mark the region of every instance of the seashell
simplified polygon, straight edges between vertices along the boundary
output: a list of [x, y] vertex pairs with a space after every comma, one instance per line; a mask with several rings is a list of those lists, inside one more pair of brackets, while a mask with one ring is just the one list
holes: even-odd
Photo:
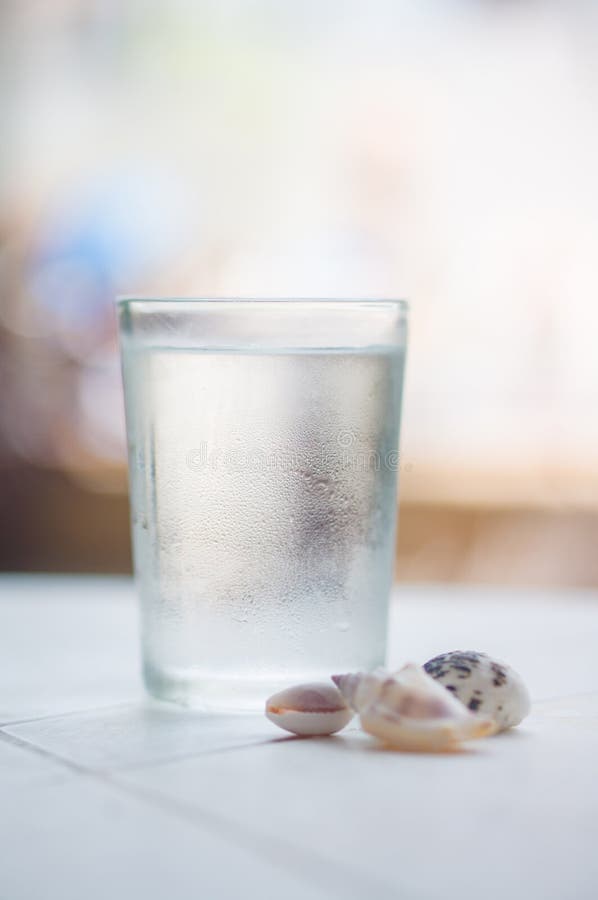
[[493, 719], [477, 716], [443, 688], [420, 667], [409, 663], [393, 675], [381, 670], [370, 673], [358, 673], [331, 677], [347, 701], [359, 713], [362, 729], [395, 749], [413, 751], [444, 751], [454, 749], [464, 741], [487, 735], [496, 730]]
[[354, 713], [337, 687], [327, 683], [309, 683], [288, 688], [267, 699], [265, 713], [268, 719], [281, 728], [297, 735], [330, 735], [343, 729], [353, 717]]
[[529, 713], [531, 704], [528, 691], [520, 675], [509, 666], [483, 653], [472, 651], [454, 651], [437, 656], [424, 664], [425, 670], [472, 711], [492, 717], [497, 725], [497, 730], [504, 730], [520, 723]]

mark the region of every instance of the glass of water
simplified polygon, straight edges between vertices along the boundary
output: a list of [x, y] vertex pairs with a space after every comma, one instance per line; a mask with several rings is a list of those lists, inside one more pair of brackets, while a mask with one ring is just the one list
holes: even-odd
[[135, 569], [140, 596], [144, 674], [148, 689], [154, 696], [212, 710], [260, 708], [270, 693], [288, 684], [325, 679], [335, 672], [372, 669], [385, 661], [388, 605], [395, 549], [399, 428], [407, 314], [404, 301], [133, 298], [118, 300], [126, 410]]

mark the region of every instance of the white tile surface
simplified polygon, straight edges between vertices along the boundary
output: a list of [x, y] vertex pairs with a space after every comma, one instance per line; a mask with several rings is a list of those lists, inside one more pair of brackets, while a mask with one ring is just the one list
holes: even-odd
[[88, 768], [106, 770], [158, 762], [280, 738], [283, 733], [262, 716], [214, 716], [160, 704], [148, 703], [127, 706], [127, 705], [44, 719], [21, 724], [3, 726], [5, 732], [27, 741], [63, 759]]
[[466, 753], [445, 756], [403, 755], [381, 751], [354, 728], [333, 739], [305, 740], [288, 739], [262, 717], [216, 717], [141, 701], [136, 614], [132, 584], [122, 579], [0, 577], [0, 837], [0, 900], [145, 900], [311, 898], [431, 900], [504, 900], [594, 900], [598, 878], [598, 667], [598, 594], [586, 592], [557, 593], [433, 587], [402, 588], [392, 616], [391, 658], [397, 665], [409, 658], [419, 662], [446, 649], [484, 649], [511, 662], [523, 673], [536, 700], [534, 715], [517, 732], [473, 745]]
[[[598, 790], [597, 786], [598, 730], [595, 722], [582, 718], [559, 719], [538, 713], [517, 732], [479, 742], [462, 754], [436, 756], [394, 753], [379, 750], [361, 735], [340, 735], [334, 739], [291, 740], [240, 750], [227, 756], [218, 754], [117, 776], [121, 782], [143, 787], [192, 811], [213, 813], [266, 838], [280, 837], [306, 852], [325, 854], [338, 866], [350, 866], [363, 877], [373, 877], [401, 897], [503, 900], [507, 897], [552, 900], [594, 900], [598, 881]], [[597, 696], [592, 707], [598, 711]]]
[[136, 614], [132, 582], [128, 579], [31, 576], [1, 576], [0, 581], [0, 723], [83, 709], [131, 700], [141, 695]]
[[289, 898], [293, 900], [327, 900], [331, 893], [274, 858], [268, 860], [266, 850], [256, 851], [248, 834], [245, 847], [242, 841], [221, 833], [212, 823], [192, 822], [91, 778], [74, 776], [63, 783], [23, 787], [19, 801], [3, 807], [0, 819], [0, 896], [5, 900], [142, 900], [238, 900], [242, 898]]

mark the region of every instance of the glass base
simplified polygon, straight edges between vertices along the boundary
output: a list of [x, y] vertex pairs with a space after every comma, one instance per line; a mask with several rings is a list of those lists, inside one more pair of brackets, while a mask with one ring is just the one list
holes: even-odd
[[293, 684], [318, 681], [329, 682], [330, 673], [316, 672], [288, 673], [278, 678], [267, 677], [252, 679], [245, 677], [218, 678], [206, 676], [205, 672], [155, 669], [147, 664], [144, 668], [144, 681], [149, 694], [156, 699], [211, 713], [250, 713], [263, 712], [266, 700], [273, 694]]

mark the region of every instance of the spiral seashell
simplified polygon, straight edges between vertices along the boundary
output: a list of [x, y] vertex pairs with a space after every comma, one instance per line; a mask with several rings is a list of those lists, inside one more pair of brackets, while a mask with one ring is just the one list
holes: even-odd
[[464, 741], [484, 736], [497, 731], [494, 719], [476, 716], [417, 665], [408, 664], [392, 675], [380, 669], [370, 673], [357, 673], [332, 676], [333, 681], [352, 708], [359, 713], [362, 729], [390, 746], [398, 750], [439, 752], [457, 748]]

